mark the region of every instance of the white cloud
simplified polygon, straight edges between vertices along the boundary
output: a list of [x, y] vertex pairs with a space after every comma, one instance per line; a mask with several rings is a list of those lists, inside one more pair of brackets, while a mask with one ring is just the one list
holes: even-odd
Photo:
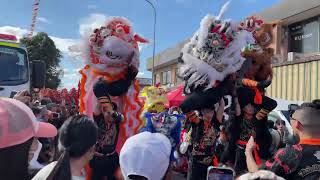
[[140, 73], [139, 71], [137, 76], [140, 77], [144, 75], [145, 73], [140, 71]]
[[[83, 59], [83, 42], [79, 39], [62, 38], [53, 36], [49, 37], [54, 41], [56, 46], [60, 50], [65, 54], [66, 54], [74, 59]], [[91, 14], [86, 18], [84, 18], [80, 20], [79, 29], [79, 33], [84, 37], [89, 36], [92, 31], [96, 28], [97, 28], [104, 24], [105, 22], [108, 18], [108, 16], [101, 14], [93, 13], [95, 14]], [[0, 33], [4, 33], [16, 35], [19, 39], [27, 35], [29, 31], [25, 29], [19, 27], [7, 26], [3, 26], [1, 27], [0, 28]], [[139, 49], [140, 51], [145, 47], [149, 45], [147, 44], [139, 44]], [[42, 17], [38, 17], [44, 21], [49, 21]]]
[[63, 69], [64, 73], [63, 77], [62, 78], [61, 88], [62, 87], [69, 89], [74, 88], [72, 87], [77, 87], [79, 81], [81, 77], [81, 76], [78, 72], [79, 68], [75, 68], [79, 65], [77, 63], [65, 62], [69, 60], [65, 59], [67, 58], [63, 58], [64, 62], [60, 65], [66, 67]]
[[[80, 43], [80, 40], [64, 38], [54, 37], [55, 36], [50, 36], [50, 37], [55, 43], [56, 47], [64, 53], [70, 56], [71, 57], [77, 57], [79, 56], [79, 52], [72, 51], [72, 48], [70, 51], [69, 47], [74, 46]], [[18, 39], [20, 39], [28, 34], [29, 30], [18, 27], [8, 26], [3, 26], [1, 27], [0, 28], [0, 33], [12, 34], [13, 35], [17, 36]]]
[[3, 26], [1, 27], [0, 28], [0, 33], [9, 34], [17, 36], [18, 39], [20, 39], [28, 34], [29, 31], [27, 29], [23, 29], [19, 27], [7, 26]]
[[[67, 68], [63, 68], [64, 74], [65, 75], [69, 74], [73, 74], [77, 73], [82, 69], [80, 68], [70, 69], [69, 67]], [[74, 68], [73, 66], [72, 68]]]
[[139, 43], [138, 46], [140, 53], [142, 50], [143, 49], [149, 45], [150, 45], [150, 42], [145, 44]]
[[66, 68], [63, 68], [64, 74], [68, 74], [66, 73], [70, 72], [70, 69]]
[[[75, 47], [79, 46], [80, 40], [77, 39], [63, 38], [52, 36], [49, 37], [54, 41], [57, 48], [60, 49], [64, 57], [62, 59], [61, 66], [64, 73], [64, 76], [62, 80], [62, 86], [68, 88], [76, 87], [78, 82], [80, 78], [80, 76], [78, 72], [79, 71], [81, 66], [82, 66], [82, 62], [74, 61], [75, 58], [79, 57], [80, 51], [76, 51], [73, 49], [68, 47]], [[14, 35], [19, 39], [27, 35], [29, 31], [25, 29], [19, 27], [7, 26], [3, 26], [1, 27], [0, 28], [0, 33], [2, 33]], [[64, 62], [68, 61], [68, 63]]]
[[74, 69], [74, 72], [78, 72], [82, 69], [80, 68], [76, 68], [78, 69]]
[[69, 81], [60, 85], [62, 86], [59, 88], [65, 88], [71, 90], [69, 89], [76, 88], [77, 90], [78, 82], [78, 81]]
[[84, 37], [89, 36], [94, 29], [99, 27], [104, 24], [108, 17], [109, 16], [107, 16], [103, 14], [93, 13], [94, 14], [90, 14], [89, 17], [84, 18], [80, 20], [79, 29], [79, 33]]
[[47, 18], [43, 17], [37, 17], [37, 20], [40, 22], [47, 24], [51, 24], [51, 20], [50, 22]]
[[71, 73], [69, 74], [64, 74], [63, 78], [70, 79], [79, 79], [77, 77], [80, 75], [77, 73]]
[[76, 43], [72, 44], [73, 45], [68, 46], [68, 52], [70, 56], [76, 59], [83, 59], [84, 57], [83, 50], [85, 47], [84, 48], [84, 44], [81, 40], [77, 40]]
[[88, 9], [91, 10], [96, 10], [97, 8], [97, 6], [95, 5], [88, 5]]
[[49, 37], [54, 41], [57, 48], [62, 52], [73, 58], [77, 58], [81, 57], [81, 52], [79, 51], [75, 51], [70, 47], [77, 46], [79, 43], [80, 45], [80, 40], [75, 39], [63, 38], [56, 37], [52, 36]]
[[[62, 51], [63, 57], [60, 64], [63, 69], [64, 75], [61, 86], [69, 89], [73, 87], [76, 87], [81, 76], [80, 76], [78, 72], [83, 65], [82, 61], [76, 61], [83, 58], [82, 53], [84, 42], [80, 39], [63, 38], [54, 36], [49, 37], [54, 41], [57, 48]], [[89, 36], [93, 29], [97, 28], [104, 24], [108, 17], [108, 16], [101, 14], [91, 14], [86, 18], [81, 19], [79, 23], [79, 34], [84, 37]], [[10, 26], [2, 26], [0, 29], [0, 33], [4, 33], [9, 34], [16, 35], [18, 39], [19, 39], [27, 35], [29, 31], [23, 28]], [[140, 51], [149, 44], [139, 44]], [[138, 76], [141, 77], [147, 74], [144, 72], [139, 72]]]

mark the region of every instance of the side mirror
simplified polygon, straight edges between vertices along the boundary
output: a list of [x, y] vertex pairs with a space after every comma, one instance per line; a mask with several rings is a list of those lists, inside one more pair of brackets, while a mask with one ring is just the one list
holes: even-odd
[[299, 105], [297, 104], [289, 104], [288, 107], [289, 117], [292, 117], [293, 113], [299, 108]]
[[289, 111], [293, 111], [293, 112], [297, 110], [299, 107], [299, 105], [297, 104], [289, 104], [288, 107]]
[[39, 60], [33, 60], [31, 66], [33, 67], [31, 68], [32, 74], [32, 79], [31, 77], [32, 83], [32, 87], [35, 88], [41, 88], [45, 87], [46, 71], [46, 66], [44, 62]]

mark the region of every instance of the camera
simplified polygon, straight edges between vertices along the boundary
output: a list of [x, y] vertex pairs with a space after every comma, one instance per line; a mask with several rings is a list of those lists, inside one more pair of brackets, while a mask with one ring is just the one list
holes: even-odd
[[117, 113], [116, 111], [112, 113], [112, 117], [114, 121], [119, 122], [121, 122], [124, 118], [122, 114], [118, 112]]
[[60, 118], [60, 114], [58, 113], [52, 112], [52, 117], [56, 119], [56, 118]]

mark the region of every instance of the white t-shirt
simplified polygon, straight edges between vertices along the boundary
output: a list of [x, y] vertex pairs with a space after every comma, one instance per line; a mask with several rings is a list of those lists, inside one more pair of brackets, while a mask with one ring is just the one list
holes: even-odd
[[[58, 161], [54, 161], [43, 168], [35, 175], [37, 176], [34, 176], [32, 180], [46, 180], [48, 176], [51, 172], [55, 166], [57, 162]], [[83, 172], [84, 176], [72, 176], [72, 180], [85, 180], [86, 178], [84, 169]]]

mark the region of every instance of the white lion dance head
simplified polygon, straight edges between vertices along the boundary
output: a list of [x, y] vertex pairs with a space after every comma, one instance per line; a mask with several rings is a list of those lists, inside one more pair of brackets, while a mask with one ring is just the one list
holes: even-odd
[[117, 72], [131, 65], [137, 69], [139, 68], [139, 53], [138, 42], [146, 43], [148, 41], [133, 33], [129, 22], [127, 19], [120, 17], [111, 17], [105, 24], [99, 28], [94, 30], [90, 37], [89, 42], [89, 51], [88, 53], [90, 62], [87, 62], [100, 71], [109, 71], [111, 67]]
[[124, 140], [137, 132], [142, 123], [139, 119], [142, 109], [142, 105], [139, 100], [139, 84], [135, 78], [138, 72], [139, 66], [139, 53], [138, 42], [145, 43], [148, 41], [133, 33], [130, 23], [127, 19], [120, 17], [111, 17], [104, 25], [99, 28], [95, 29], [87, 40], [86, 56], [85, 67], [79, 71], [82, 76], [80, 84], [80, 113], [85, 114], [92, 118], [93, 112], [97, 104], [97, 99], [93, 92], [93, 88], [96, 82], [102, 79], [106, 82], [107, 86], [105, 90], [111, 97], [112, 101], [117, 104], [118, 109], [124, 116], [124, 120], [121, 124], [123, 130], [119, 138], [120, 144], [123, 144]]
[[179, 75], [186, 81], [186, 85], [185, 89], [187, 93], [191, 93], [195, 88], [202, 87], [206, 89], [213, 87], [217, 81], [222, 81], [226, 76], [239, 70], [245, 60], [241, 55], [241, 50], [246, 44], [255, 42], [251, 32], [245, 31], [239, 31], [238, 24], [230, 20], [223, 20], [222, 17], [229, 3], [226, 3], [218, 16], [208, 15], [203, 18], [200, 24], [200, 27], [188, 43], [186, 44], [182, 50], [182, 64]]

